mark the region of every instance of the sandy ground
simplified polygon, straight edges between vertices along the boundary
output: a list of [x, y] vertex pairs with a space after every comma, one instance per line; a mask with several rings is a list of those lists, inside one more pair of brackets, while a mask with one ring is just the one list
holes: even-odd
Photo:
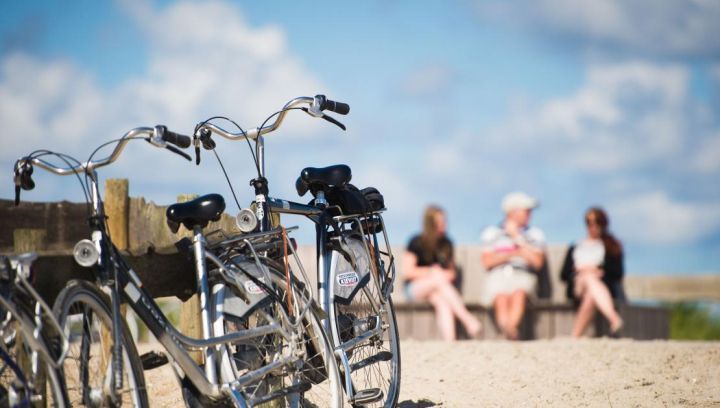
[[[402, 360], [401, 408], [433, 407], [540, 406], [601, 407], [661, 407], [668, 406], [720, 407], [720, 342], [682, 342], [660, 341], [642, 342], [627, 340], [593, 339], [583, 340], [560, 339], [548, 341], [516, 342], [490, 341], [466, 341], [454, 343], [405, 341], [401, 344]], [[171, 368], [166, 366], [146, 372], [152, 407], [178, 407], [183, 405]], [[142, 345], [141, 350], [152, 349], [152, 345]]]

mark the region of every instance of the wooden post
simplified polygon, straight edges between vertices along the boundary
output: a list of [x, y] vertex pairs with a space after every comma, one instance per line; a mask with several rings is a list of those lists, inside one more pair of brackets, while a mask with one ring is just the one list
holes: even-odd
[[[197, 294], [194, 294], [186, 301], [181, 304], [180, 315], [180, 331], [187, 336], [194, 338], [202, 338], [202, 328], [200, 312], [200, 300]], [[177, 196], [177, 202], [186, 202], [198, 197], [198, 195], [188, 194], [182, 194]], [[200, 364], [203, 362], [203, 353], [200, 351], [195, 351], [190, 353], [193, 359]]]
[[129, 187], [128, 179], [107, 179], [105, 186], [104, 206], [107, 217], [107, 225], [113, 242], [118, 249], [123, 250], [128, 249], [128, 228], [129, 206], [129, 199], [128, 195]]
[[[128, 227], [129, 199], [128, 195], [129, 189], [129, 183], [127, 179], [108, 179], [105, 184], [104, 203], [104, 207], [107, 218], [107, 228], [113, 243], [120, 250], [126, 250], [128, 247]], [[133, 314], [130, 315], [130, 319], [127, 318], [127, 305], [123, 304], [120, 307], [120, 312], [127, 325], [131, 332], [137, 333], [137, 323]], [[104, 339], [103, 344], [112, 345], [112, 339], [110, 334], [107, 330], [102, 330], [102, 335]], [[110, 351], [109, 347], [103, 357], [110, 356]], [[103, 366], [107, 365], [107, 361], [103, 361]]]

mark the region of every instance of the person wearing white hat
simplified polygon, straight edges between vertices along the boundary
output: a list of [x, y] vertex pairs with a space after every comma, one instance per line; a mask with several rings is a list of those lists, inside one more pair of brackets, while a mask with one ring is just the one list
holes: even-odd
[[484, 229], [481, 236], [482, 244], [481, 262], [489, 274], [486, 280], [482, 300], [486, 307], [494, 307], [496, 323], [506, 338], [516, 340], [519, 336], [519, 326], [523, 317], [527, 300], [535, 296], [537, 285], [537, 274], [545, 264], [545, 238], [541, 229], [529, 226], [532, 210], [539, 206], [538, 200], [523, 192], [513, 192], [506, 195], [500, 205], [505, 215], [504, 221], [498, 226], [491, 226]]

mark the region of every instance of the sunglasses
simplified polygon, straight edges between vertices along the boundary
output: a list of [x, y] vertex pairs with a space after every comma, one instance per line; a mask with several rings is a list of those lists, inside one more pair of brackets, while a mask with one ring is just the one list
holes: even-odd
[[585, 222], [587, 226], [600, 226], [600, 224], [597, 220], [587, 219], [586, 218]]

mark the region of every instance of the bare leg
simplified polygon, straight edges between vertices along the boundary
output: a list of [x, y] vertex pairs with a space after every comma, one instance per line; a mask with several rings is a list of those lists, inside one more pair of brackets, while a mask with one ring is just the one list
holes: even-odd
[[593, 318], [595, 313], [595, 303], [592, 296], [590, 295], [589, 291], [585, 290], [582, 299], [580, 306], [577, 312], [573, 328], [572, 335], [573, 337], [578, 338], [582, 336], [590, 322]]
[[494, 303], [495, 315], [496, 322], [504, 336], [508, 337], [509, 317], [510, 303], [510, 299], [509, 295], [501, 294], [496, 296]]
[[523, 291], [514, 291], [510, 297], [510, 314], [508, 323], [509, 325], [509, 329], [510, 339], [516, 340], [518, 337], [519, 326], [524, 315], [527, 297], [527, 294]]
[[455, 326], [455, 319], [451, 308], [447, 301], [439, 291], [435, 291], [430, 294], [429, 299], [430, 303], [434, 306], [436, 315], [437, 323], [442, 339], [446, 341], [452, 341], [456, 339]]
[[[413, 295], [419, 299], [428, 298], [433, 305], [442, 304], [440, 307], [448, 307], [453, 317], [452, 321], [454, 326], [454, 317], [457, 316], [465, 327], [469, 335], [473, 337], [481, 330], [482, 326], [480, 322], [467, 310], [460, 294], [451, 284], [440, 275], [433, 275], [417, 279], [413, 283]], [[434, 296], [440, 296], [434, 300], [430, 299]]]
[[482, 325], [478, 319], [469, 312], [464, 303], [460, 294], [455, 287], [446, 281], [440, 283], [440, 289], [438, 290], [443, 296], [447, 303], [451, 308], [454, 315], [458, 317], [471, 337], [477, 336], [482, 327]]
[[622, 326], [623, 322], [618, 313], [615, 311], [613, 303], [609, 290], [601, 280], [594, 276], [590, 276], [586, 279], [587, 291], [593, 297], [595, 304], [600, 311], [608, 320], [610, 324], [611, 331], [615, 332]]

